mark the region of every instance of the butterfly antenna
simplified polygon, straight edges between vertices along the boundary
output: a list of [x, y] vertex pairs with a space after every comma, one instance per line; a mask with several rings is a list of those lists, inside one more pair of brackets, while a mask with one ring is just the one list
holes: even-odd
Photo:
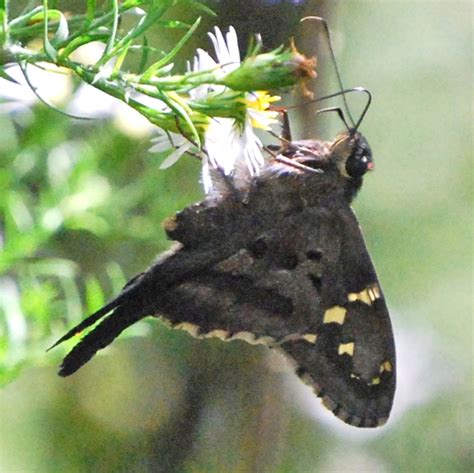
[[329, 107], [327, 108], [321, 109], [316, 112], [317, 113], [336, 112], [341, 120], [343, 122], [349, 132], [351, 129], [345, 118], [344, 114], [341, 108], [339, 107]]
[[[339, 109], [339, 115], [346, 125], [347, 128], [353, 132], [357, 131], [365, 116], [371, 104], [372, 100], [372, 94], [366, 89], [362, 87], [354, 87], [356, 88], [342, 90], [338, 92], [325, 96], [316, 99], [313, 101], [317, 102], [325, 100], [336, 97], [341, 95], [345, 96], [345, 94], [356, 92], [361, 92], [367, 94], [367, 101], [365, 106], [356, 124], [351, 118], [351, 120], [353, 123], [353, 128], [348, 127], [347, 123], [343, 117], [342, 110]], [[337, 111], [337, 107], [330, 109], [322, 109], [317, 113], [328, 111]]]
[[339, 87], [340, 87], [341, 91], [338, 95], [342, 95], [344, 106], [347, 112], [347, 114], [354, 128], [356, 129], [360, 123], [360, 119], [357, 125], [354, 121], [349, 108], [345, 94], [346, 92], [344, 88], [333, 48], [331, 39], [330, 32], [328, 25], [325, 19], [321, 17], [315, 16], [308, 16], [301, 19], [300, 22], [303, 22], [307, 20], [313, 20], [318, 21], [322, 23], [327, 37], [329, 49], [331, 57], [335, 70]]
[[356, 124], [355, 123], [354, 131], [358, 131], [357, 130], [362, 122], [367, 112], [370, 107], [372, 100], [372, 95], [368, 90], [364, 88], [359, 87], [354, 89], [354, 91], [363, 92], [367, 95], [367, 101], [365, 106]]

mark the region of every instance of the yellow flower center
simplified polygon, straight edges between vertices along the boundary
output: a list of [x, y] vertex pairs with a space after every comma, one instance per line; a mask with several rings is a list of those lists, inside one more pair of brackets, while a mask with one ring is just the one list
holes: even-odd
[[266, 130], [270, 129], [270, 125], [277, 122], [278, 115], [278, 111], [269, 110], [271, 103], [281, 100], [281, 96], [272, 96], [266, 91], [257, 91], [255, 92], [249, 93], [243, 101], [247, 107], [249, 115], [251, 119], [252, 127]]

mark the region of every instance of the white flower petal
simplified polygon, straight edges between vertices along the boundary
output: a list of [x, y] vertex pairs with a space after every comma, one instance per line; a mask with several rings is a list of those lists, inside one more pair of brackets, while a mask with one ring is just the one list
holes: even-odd
[[150, 147], [148, 151], [151, 153], [160, 153], [165, 151], [171, 148], [172, 146], [169, 141], [165, 141], [159, 142]]
[[150, 140], [154, 145], [148, 151], [152, 153], [157, 153], [169, 150], [171, 148], [177, 148], [189, 142], [181, 135], [171, 132], [169, 134], [165, 134], [159, 135], [155, 137]]
[[218, 66], [218, 64], [205, 50], [201, 49], [197, 49], [197, 55], [195, 59], [196, 61], [196, 58], [198, 63], [197, 66], [197, 70], [201, 70], [212, 69]]
[[166, 169], [170, 167], [176, 163], [181, 157], [184, 153], [188, 151], [192, 145], [193, 144], [189, 142], [179, 147], [165, 159], [159, 167], [161, 169]]
[[217, 58], [219, 64], [228, 63], [230, 59], [225, 41], [221, 31], [218, 27], [214, 27], [214, 34], [209, 32], [208, 35], [212, 41]]
[[211, 174], [209, 172], [209, 167], [213, 167], [220, 170], [226, 175], [231, 175], [234, 185], [238, 188], [246, 188], [251, 177], [259, 174], [261, 169], [265, 162], [261, 149], [263, 145], [261, 141], [256, 135], [251, 125], [251, 120], [248, 119], [243, 130], [238, 127], [234, 119], [226, 118], [215, 118], [211, 123], [206, 131], [205, 140], [205, 145], [208, 156], [205, 165], [207, 168], [203, 170], [203, 183], [206, 194], [213, 189]]
[[[219, 65], [221, 66], [223, 70], [226, 74], [236, 69], [240, 66], [240, 53], [234, 53], [236, 48], [238, 52], [238, 47], [236, 35], [235, 34], [235, 38], [231, 33], [232, 44], [232, 50], [234, 55], [232, 55], [228, 46], [220, 29], [216, 27], [214, 30], [216, 34], [208, 33], [210, 38], [213, 43]], [[229, 34], [231, 32], [229, 29]]]
[[250, 108], [247, 108], [247, 112], [250, 118], [254, 120], [257, 125], [254, 125], [262, 129], [266, 130], [270, 130], [272, 124], [278, 123], [277, 118], [276, 120], [277, 112], [262, 110], [258, 110]]
[[211, 177], [209, 160], [205, 156], [202, 162], [202, 178], [201, 178], [204, 189], [205, 194], [210, 194], [213, 190], [213, 182]]
[[[230, 176], [236, 188], [245, 189], [249, 184], [251, 177], [259, 174], [261, 169], [265, 162], [262, 152], [263, 145], [255, 133], [253, 125], [267, 129], [272, 122], [274, 112], [262, 110], [257, 107], [248, 106], [247, 111], [247, 117], [244, 125], [231, 118], [216, 117], [211, 120], [205, 132], [204, 145], [206, 152], [202, 164], [202, 183], [207, 194], [214, 192], [217, 187], [213, 180], [215, 173], [211, 172], [211, 168], [218, 169], [226, 176]], [[224, 36], [220, 29], [216, 27], [213, 32], [207, 33], [214, 47], [217, 61], [210, 56], [205, 50], [198, 49], [192, 63], [187, 63], [187, 69], [196, 72], [214, 69], [219, 78], [240, 67], [241, 59], [236, 31], [232, 26]], [[160, 167], [166, 168], [172, 165], [187, 151], [192, 147], [191, 143], [178, 135], [172, 134], [173, 145], [178, 148], [167, 157]], [[189, 92], [192, 99], [205, 99], [210, 93], [223, 92], [228, 89], [221, 85], [209, 85], [205, 84], [198, 87]], [[154, 152], [163, 151], [171, 146], [166, 137], [156, 137], [150, 150]]]
[[231, 174], [234, 168], [236, 158], [240, 152], [240, 147], [236, 140], [238, 136], [235, 129], [235, 120], [228, 118], [215, 118], [210, 123], [206, 131], [205, 140], [205, 145], [209, 158], [210, 163], [213, 167], [221, 169], [227, 175]]
[[231, 60], [232, 62], [240, 64], [241, 60], [240, 53], [236, 31], [234, 27], [230, 26], [226, 38], [227, 46]]

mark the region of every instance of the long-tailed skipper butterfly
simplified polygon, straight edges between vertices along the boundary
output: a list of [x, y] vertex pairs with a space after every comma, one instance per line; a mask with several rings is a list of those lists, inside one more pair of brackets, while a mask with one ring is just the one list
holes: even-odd
[[[131, 279], [116, 298], [69, 331], [54, 346], [70, 338], [99, 321], [98, 325], [81, 340], [64, 359], [59, 372], [62, 377], [72, 374], [92, 358], [97, 351], [107, 346], [126, 328], [149, 315], [163, 318], [176, 328], [186, 329], [196, 336], [215, 336], [227, 340], [242, 338], [252, 343], [262, 343], [282, 352], [296, 364], [297, 374], [312, 387], [325, 406], [346, 423], [360, 427], [375, 427], [385, 423], [391, 410], [395, 388], [395, 346], [387, 306], [356, 218], [350, 206], [361, 186], [365, 173], [373, 167], [371, 148], [357, 129], [370, 103], [371, 96], [359, 121], [331, 142], [315, 140], [287, 142], [271, 153], [259, 175], [249, 178], [244, 189], [235, 185], [236, 176], [225, 176], [217, 169], [211, 173], [215, 191], [203, 201], [186, 208], [164, 224], [169, 238], [178, 242], [170, 251], [164, 253], [144, 272]], [[348, 93], [341, 85], [341, 92], [325, 98]]]

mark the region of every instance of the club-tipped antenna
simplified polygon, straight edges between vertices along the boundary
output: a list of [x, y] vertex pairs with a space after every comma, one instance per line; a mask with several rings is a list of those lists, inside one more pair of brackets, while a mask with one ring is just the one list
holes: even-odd
[[303, 22], [307, 20], [314, 20], [318, 21], [322, 23], [328, 40], [328, 44], [331, 57], [335, 70], [339, 87], [340, 87], [341, 91], [338, 95], [343, 95], [343, 103], [350, 121], [355, 129], [357, 129], [360, 123], [360, 119], [357, 125], [354, 121], [352, 116], [346, 99], [345, 92], [335, 55], [332, 44], [329, 27], [325, 19], [321, 17], [315, 16], [308, 16], [301, 19], [300, 22]]

